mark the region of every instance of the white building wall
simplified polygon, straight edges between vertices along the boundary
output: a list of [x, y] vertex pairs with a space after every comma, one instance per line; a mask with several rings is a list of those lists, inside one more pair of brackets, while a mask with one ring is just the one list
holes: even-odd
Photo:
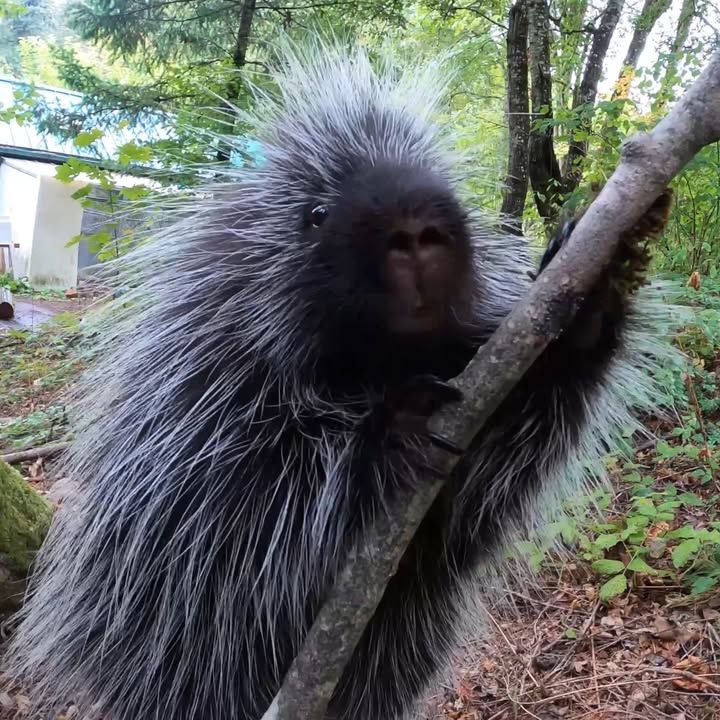
[[31, 254], [28, 273], [30, 284], [34, 287], [54, 288], [64, 290], [77, 284], [78, 248], [76, 243], [68, 247], [67, 242], [81, 232], [83, 209], [81, 202], [70, 197], [83, 185], [79, 183], [64, 183], [52, 177], [45, 176], [39, 178], [39, 191], [37, 195], [37, 202]]
[[12, 249], [13, 270], [16, 278], [27, 277], [32, 246], [39, 187], [39, 179], [32, 169], [35, 163], [6, 160], [0, 166], [0, 215], [10, 219], [11, 244], [19, 246]]

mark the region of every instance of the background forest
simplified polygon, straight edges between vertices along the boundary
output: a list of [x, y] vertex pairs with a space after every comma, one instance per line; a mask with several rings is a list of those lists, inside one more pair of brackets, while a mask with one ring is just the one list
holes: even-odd
[[[81, 155], [97, 153], [99, 161], [72, 159], [57, 168], [57, 177], [69, 181], [83, 176], [112, 190], [114, 171], [138, 175], [139, 184], [116, 190], [123, 210], [89, 239], [101, 258], [122, 251], [121, 214], [167, 187], [184, 191], [233, 165], [253, 161], [252, 130], [230, 110], [252, 106], [249, 82], [266, 86], [265, 70], [280, 30], [299, 39], [316, 32], [346, 33], [379, 54], [387, 44], [402, 56], [431, 60], [448, 51], [454, 76], [444, 119], [472, 159], [470, 181], [478, 206], [502, 216], [505, 227], [539, 242], [563, 214], [579, 207], [614, 170], [624, 138], [654, 125], [720, 46], [720, 9], [708, 0], [431, 0], [416, 2], [397, 0], [0, 0], [0, 74], [25, 82], [1, 115], [74, 142]], [[677, 334], [676, 343], [690, 356], [689, 367], [657, 367], [669, 413], [644, 419], [657, 438], [628, 437], [627, 455], [607, 458], [613, 484], [570, 506], [568, 520], [549, 527], [523, 549], [540, 573], [537, 589], [502, 592], [505, 600], [487, 609], [494, 637], [467, 645], [458, 666], [458, 680], [429, 702], [441, 718], [496, 720], [515, 718], [675, 718], [720, 718], [720, 159], [720, 145], [706, 147], [673, 182], [676, 200], [668, 230], [655, 246], [655, 273], [678, 286], [679, 301], [695, 307], [694, 321]], [[7, 453], [61, 439], [68, 433], [62, 394], [83, 363], [72, 351], [81, 335], [81, 303], [70, 304], [46, 326], [0, 335], [0, 451]], [[51, 463], [40, 458], [16, 465], [35, 489], [47, 496], [54, 480]], [[37, 92], [42, 85], [82, 92], [81, 108], [60, 108]], [[101, 157], [101, 139], [121, 129], [135, 136], [111, 158]], [[0, 681], [0, 712], [23, 710], [23, 696], [4, 691]], [[2, 280], [20, 295], [41, 296], [20, 280]], [[76, 193], [78, 200], [91, 205], [90, 185]]]

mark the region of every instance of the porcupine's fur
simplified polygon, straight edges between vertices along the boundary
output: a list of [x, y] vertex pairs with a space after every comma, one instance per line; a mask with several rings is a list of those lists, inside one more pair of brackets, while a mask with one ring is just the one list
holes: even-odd
[[[447, 357], [415, 349], [385, 378], [377, 371], [367, 374], [327, 333], [338, 333], [364, 361], [373, 332], [361, 327], [363, 306], [340, 252], [320, 261], [300, 222], [310, 202], [337, 206], [347, 177], [367, 167], [388, 168], [387, 181], [429, 171], [461, 191], [453, 160], [431, 120], [443, 92], [438, 71], [374, 72], [364, 54], [319, 45], [306, 53], [288, 53], [278, 80], [280, 98], [263, 97], [256, 112], [266, 162], [240, 172], [121, 263], [134, 287], [111, 313], [100, 361], [85, 380], [77, 436], [63, 471], [79, 485], [60, 511], [38, 561], [37, 573], [9, 654], [10, 672], [31, 684], [38, 708], [49, 708], [73, 700], [85, 718], [95, 712], [112, 720], [258, 720], [266, 709], [348, 549], [397, 485], [422, 481], [421, 446], [408, 437], [389, 445], [371, 421], [388, 386], [415, 372], [457, 373], [470, 356], [455, 360], [453, 343], [440, 347]], [[343, 720], [390, 720], [406, 714], [452, 648], [474, 568], [492, 566], [499, 551], [562, 497], [583, 484], [588, 464], [612, 445], [613, 434], [630, 421], [629, 405], [651, 397], [646, 371], [662, 347], [649, 333], [662, 314], [654, 311], [649, 288], [632, 304], [605, 282], [606, 308], [596, 297], [606, 328], [590, 348], [581, 348], [577, 330], [557, 339], [500, 409], [431, 511], [385, 595], [333, 700], [332, 715]], [[471, 316], [457, 318], [459, 331], [476, 345], [489, 335], [527, 288], [531, 266], [525, 240], [491, 230], [469, 216], [474, 281], [464, 299]]]

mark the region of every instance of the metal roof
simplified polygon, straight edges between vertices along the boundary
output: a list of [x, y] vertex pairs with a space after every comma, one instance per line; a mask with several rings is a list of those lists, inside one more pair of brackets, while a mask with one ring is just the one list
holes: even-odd
[[[88, 148], [77, 148], [72, 140], [62, 140], [49, 133], [40, 132], [31, 122], [20, 124], [14, 121], [0, 121], [0, 156], [15, 157], [37, 160], [41, 162], [63, 162], [69, 157], [78, 157], [87, 160], [107, 160], [116, 157], [118, 148], [129, 141], [150, 140], [152, 135], [157, 137], [163, 134], [158, 120], [153, 123], [153, 131], [144, 133], [135, 128], [120, 129], [105, 133]], [[82, 105], [84, 96], [80, 93], [39, 85], [33, 85], [11, 78], [0, 76], [0, 108], [8, 108], [16, 102], [15, 93], [33, 88], [36, 94], [42, 97], [49, 106], [67, 110], [78, 110]]]
[[[117, 151], [124, 143], [156, 140], [168, 136], [168, 130], [161, 117], [147, 115], [144, 119], [143, 128], [132, 127], [107, 131], [88, 147], [78, 148], [72, 140], [62, 140], [49, 133], [40, 131], [30, 122], [20, 124], [15, 121], [0, 121], [0, 163], [4, 157], [50, 164], [64, 164], [71, 156], [101, 165], [117, 157]], [[28, 83], [9, 77], [0, 75], [0, 109], [11, 107], [16, 101], [15, 93], [33, 90], [51, 107], [56, 107], [60, 110], [82, 113], [83, 94], [63, 89]], [[244, 144], [244, 153], [232, 151], [230, 161], [233, 166], [240, 167], [247, 163], [260, 165], [265, 162], [262, 146], [256, 139], [249, 137], [235, 137], [238, 147]], [[146, 170], [152, 173], [152, 161], [148, 167], [136, 167], [136, 171], [143, 175]]]

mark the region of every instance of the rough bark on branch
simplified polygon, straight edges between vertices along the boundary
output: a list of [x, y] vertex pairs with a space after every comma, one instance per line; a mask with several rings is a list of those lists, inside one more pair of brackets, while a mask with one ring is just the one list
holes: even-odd
[[[536, 281], [525, 296], [455, 382], [463, 392], [465, 401], [434, 419], [433, 429], [465, 449], [493, 412], [560, 329], [570, 321], [570, 312], [559, 318], [557, 307], [573, 307], [573, 302], [556, 303], [558, 298], [577, 299], [587, 294], [611, 259], [621, 235], [639, 220], [670, 182], [704, 145], [720, 140], [720, 53], [716, 54], [701, 76], [665, 119], [648, 134], [635, 136], [625, 144], [620, 165], [579, 222], [569, 240]], [[353, 554], [322, 608], [302, 648], [264, 720], [326, 720], [325, 712], [334, 688], [404, 551], [443, 483], [430, 481], [420, 492], [397, 498], [389, 514], [379, 514], [367, 544]], [[437, 453], [433, 459], [450, 471], [455, 461]]]
[[669, 8], [672, 0], [645, 0], [643, 7], [634, 24], [634, 32], [623, 63], [613, 94], [613, 99], [622, 99], [628, 96], [640, 56], [644, 49], [648, 38], [658, 20]]
[[[528, 52], [531, 81], [531, 105], [533, 122], [544, 119], [551, 120], [553, 100], [550, 52], [549, 8], [546, 0], [528, 0]], [[560, 169], [554, 149], [552, 127], [541, 129], [532, 126], [530, 133], [529, 148], [529, 173], [534, 197], [539, 215], [549, 221], [555, 218], [561, 204], [562, 180]]]
[[507, 119], [509, 130], [508, 168], [501, 210], [505, 229], [521, 235], [522, 219], [528, 187], [528, 148], [530, 129], [528, 71], [528, 17], [526, 0], [517, 0], [510, 10], [507, 38]]
[[623, 7], [623, 0], [608, 0], [594, 33], [575, 107], [573, 109], [581, 113], [580, 135], [572, 137], [565, 163], [565, 191], [573, 191], [580, 182], [581, 174], [578, 164], [586, 154], [588, 145], [587, 137], [590, 129], [592, 111], [595, 101], [605, 59]]

